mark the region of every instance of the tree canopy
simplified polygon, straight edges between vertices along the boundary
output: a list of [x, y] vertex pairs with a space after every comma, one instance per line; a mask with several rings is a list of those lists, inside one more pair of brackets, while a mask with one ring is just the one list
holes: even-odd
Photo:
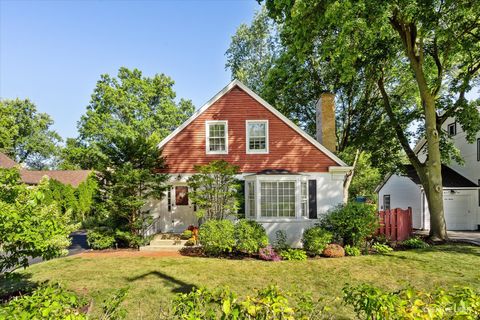
[[[295, 57], [304, 64], [312, 56], [317, 57], [316, 63], [325, 66], [328, 74], [336, 74], [340, 84], [349, 83], [354, 77], [360, 77], [366, 82], [374, 84], [374, 91], [379, 92], [382, 114], [387, 115], [391, 130], [378, 133], [381, 137], [388, 132], [393, 132], [419, 176], [425, 191], [431, 214], [431, 237], [446, 239], [441, 172], [441, 142], [449, 143], [441, 126], [450, 117], [455, 117], [466, 134], [467, 140], [471, 141], [480, 128], [479, 100], [467, 101], [466, 94], [479, 83], [480, 57], [480, 2], [471, 0], [449, 1], [437, 0], [421, 2], [411, 0], [391, 1], [362, 0], [358, 1], [296, 0], [265, 0], [270, 17], [282, 25], [281, 39], [295, 52]], [[409, 145], [416, 134], [424, 137], [426, 142], [427, 160], [422, 162]], [[420, 129], [412, 133], [412, 126], [416, 126]]]
[[0, 151], [33, 169], [42, 169], [54, 165], [55, 157], [59, 155], [61, 137], [51, 128], [53, 121], [49, 115], [45, 113], [38, 113], [35, 104], [27, 99], [23, 100], [17, 99], [5, 99], [0, 101]]
[[86, 112], [78, 123], [79, 136], [75, 139], [69, 139], [63, 154], [64, 161], [61, 166], [67, 168], [75, 167], [97, 170], [100, 180], [99, 187], [101, 196], [97, 212], [106, 214], [102, 222], [106, 224], [130, 246], [138, 246], [142, 230], [148, 223], [148, 216], [143, 208], [149, 198], [154, 197], [159, 199], [163, 196], [167, 175], [158, 173], [163, 166], [163, 160], [157, 146], [160, 141], [190, 116], [194, 109], [192, 101], [181, 99], [177, 101], [173, 87], [174, 81], [164, 74], [157, 74], [152, 77], [145, 77], [140, 70], [134, 69], [120, 68], [117, 77], [102, 75], [95, 88]]
[[64, 162], [61, 166], [68, 167], [77, 166], [84, 169], [90, 169], [103, 170], [110, 165], [127, 161], [129, 156], [133, 156], [134, 151], [130, 149], [129, 143], [140, 136], [146, 138], [152, 143], [158, 142], [176, 128], [193, 113], [194, 107], [190, 100], [181, 99], [177, 102], [173, 87], [174, 83], [172, 79], [163, 74], [157, 74], [152, 77], [145, 77], [140, 70], [136, 69], [131, 70], [123, 67], [119, 69], [117, 77], [113, 77], [107, 74], [102, 75], [95, 88], [86, 112], [81, 118], [78, 124], [79, 135], [77, 139], [68, 139], [66, 148], [63, 153]]
[[[240, 25], [237, 30], [226, 53], [227, 57], [226, 67], [231, 70], [232, 78], [237, 78], [253, 89], [312, 136], [315, 136], [316, 124], [316, 104], [321, 94], [327, 91], [334, 92], [336, 96], [336, 121], [337, 151], [351, 164], [355, 164], [357, 150], [362, 159], [368, 159], [368, 167], [364, 161], [361, 168], [373, 167], [371, 173], [376, 172], [375, 177], [380, 173], [385, 173], [393, 169], [400, 161], [401, 148], [396, 139], [382, 110], [380, 93], [375, 88], [375, 82], [358, 75], [345, 82], [341, 82], [338, 74], [328, 69], [326, 64], [321, 62], [318, 52], [310, 52], [308, 57], [300, 60], [293, 44], [282, 40], [283, 24], [276, 22], [268, 16], [266, 8], [262, 7], [250, 25]], [[348, 194], [349, 179], [356, 179], [352, 172], [345, 184], [345, 194]], [[355, 195], [371, 195], [374, 190], [355, 189], [364, 193]]]

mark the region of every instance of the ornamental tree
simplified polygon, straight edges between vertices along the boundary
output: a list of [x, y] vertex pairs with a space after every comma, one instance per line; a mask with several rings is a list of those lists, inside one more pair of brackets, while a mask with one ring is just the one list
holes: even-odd
[[238, 172], [238, 166], [232, 165], [224, 160], [214, 160], [208, 164], [195, 166], [196, 173], [188, 179], [188, 183], [190, 190], [190, 197], [197, 209], [197, 216], [205, 221], [213, 219], [223, 219], [229, 216], [236, 214], [239, 207], [239, 201], [238, 196], [240, 185], [235, 176]]
[[[387, 116], [391, 130], [376, 133], [381, 137], [388, 132], [393, 132], [420, 178], [428, 202], [430, 214], [430, 235], [432, 239], [445, 240], [447, 236], [444, 216], [441, 168], [442, 161], [448, 160], [452, 154], [451, 149], [445, 147], [450, 141], [440, 126], [450, 117], [454, 117], [466, 133], [467, 141], [471, 142], [480, 128], [479, 100], [467, 99], [467, 93], [479, 82], [480, 60], [480, 2], [471, 0], [447, 1], [442, 0], [424, 1], [403, 0], [397, 1], [356, 0], [337, 1], [315, 0], [265, 0], [269, 15], [282, 25], [281, 39], [288, 44], [302, 63], [313, 53], [329, 73], [338, 74], [340, 83], [348, 83], [352, 78], [360, 76], [367, 81], [372, 81], [381, 98], [381, 110]], [[421, 159], [411, 146], [412, 138], [425, 138], [426, 161]], [[451, 150], [442, 157], [441, 150]], [[418, 130], [412, 131], [415, 126]]]

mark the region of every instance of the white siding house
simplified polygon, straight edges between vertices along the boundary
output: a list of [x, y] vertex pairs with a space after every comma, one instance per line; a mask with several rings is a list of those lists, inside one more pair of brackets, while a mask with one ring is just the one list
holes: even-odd
[[[446, 225], [448, 230], [480, 230], [480, 131], [476, 136], [473, 143], [468, 143], [466, 136], [460, 125], [451, 117], [444, 124], [442, 128], [449, 134], [455, 146], [459, 151], [464, 160], [464, 164], [453, 163], [442, 166], [443, 190], [443, 195]], [[377, 189], [380, 210], [387, 208], [403, 208], [412, 207], [413, 219], [413, 227], [417, 229], [430, 229], [430, 218], [428, 205], [421, 184], [412, 166], [406, 166], [406, 172], [399, 174], [389, 174]], [[425, 140], [419, 143], [415, 149], [421, 161], [425, 161], [426, 155]]]

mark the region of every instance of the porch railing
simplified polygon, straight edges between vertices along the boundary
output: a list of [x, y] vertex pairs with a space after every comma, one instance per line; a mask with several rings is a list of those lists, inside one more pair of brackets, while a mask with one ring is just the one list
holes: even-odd
[[155, 235], [158, 231], [159, 229], [160, 217], [156, 217], [158, 218], [154, 218], [152, 222], [148, 225], [144, 227], [142, 231], [143, 237], [147, 237], [153, 235]]

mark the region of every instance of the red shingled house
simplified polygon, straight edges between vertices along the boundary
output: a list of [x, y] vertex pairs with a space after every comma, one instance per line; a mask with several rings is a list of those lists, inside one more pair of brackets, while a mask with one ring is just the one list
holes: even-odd
[[169, 174], [171, 187], [164, 199], [150, 202], [149, 207], [155, 218], [152, 233], [161, 232], [182, 232], [189, 224], [196, 224], [195, 207], [188, 198], [187, 180], [194, 172], [194, 165], [205, 164], [218, 159], [223, 159], [240, 167], [238, 178], [244, 181], [245, 205], [245, 216], [263, 224], [271, 238], [277, 230], [285, 230], [292, 245], [298, 245], [304, 229], [317, 222], [319, 217], [333, 207], [342, 202], [344, 176], [351, 169], [335, 155], [335, 131], [334, 98], [332, 94], [323, 94], [317, 106], [317, 140], [310, 136], [277, 110], [239, 81], [234, 80], [211, 99], [184, 123], [163, 140], [158, 146], [165, 160], [166, 166], [162, 171]]

